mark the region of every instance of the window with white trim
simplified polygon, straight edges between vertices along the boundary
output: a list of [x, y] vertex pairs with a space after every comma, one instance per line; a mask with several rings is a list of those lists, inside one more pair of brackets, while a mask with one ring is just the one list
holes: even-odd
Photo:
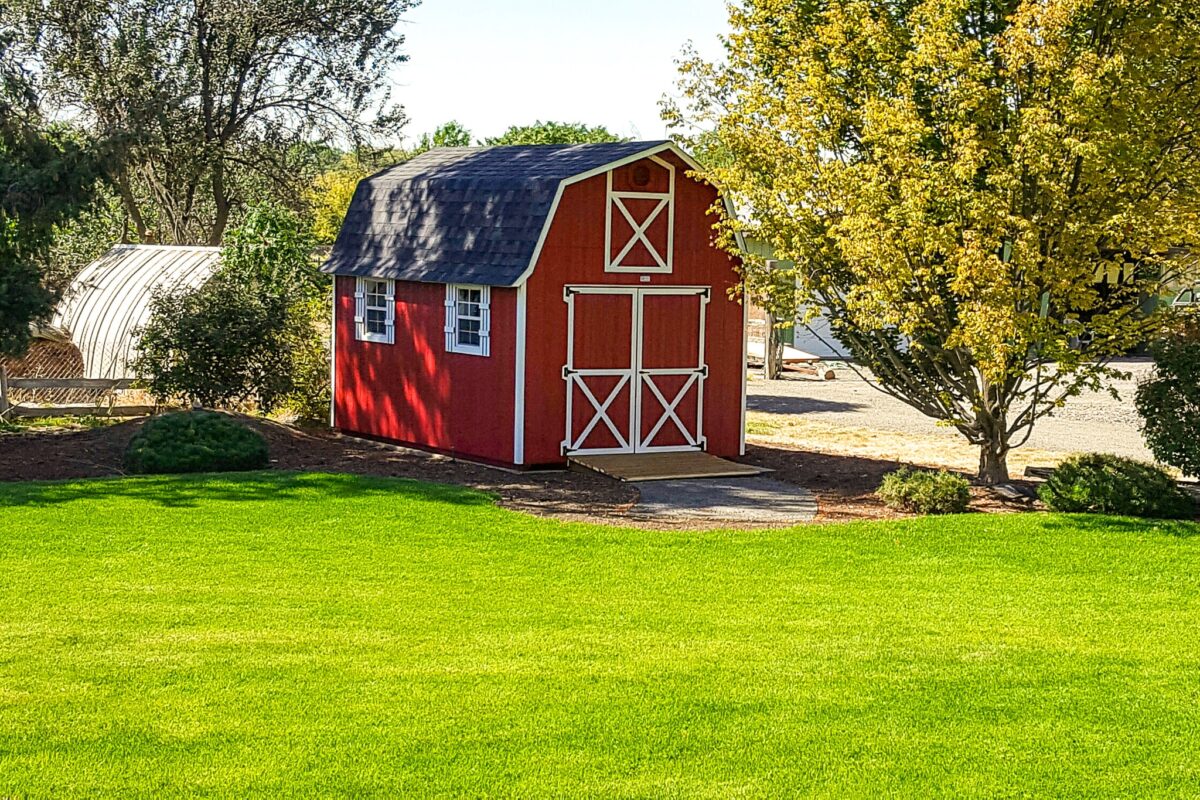
[[448, 284], [446, 298], [446, 352], [490, 356], [490, 286]]
[[362, 341], [389, 344], [394, 344], [395, 322], [395, 304], [394, 281], [373, 278], [359, 277], [356, 284], [355, 305], [356, 339]]

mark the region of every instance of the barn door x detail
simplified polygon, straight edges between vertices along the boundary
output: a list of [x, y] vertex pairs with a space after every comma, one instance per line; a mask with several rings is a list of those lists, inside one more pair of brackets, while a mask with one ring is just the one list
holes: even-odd
[[564, 295], [568, 306], [568, 353], [563, 373], [566, 386], [566, 436], [563, 443], [564, 454], [592, 454], [704, 450], [703, 421], [704, 383], [708, 376], [704, 347], [705, 314], [711, 291], [706, 287], [596, 287], [567, 287]]

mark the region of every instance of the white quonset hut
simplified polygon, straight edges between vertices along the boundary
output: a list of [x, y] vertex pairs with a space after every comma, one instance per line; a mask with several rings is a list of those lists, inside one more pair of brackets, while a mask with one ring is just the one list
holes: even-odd
[[151, 301], [156, 289], [170, 293], [199, 287], [211, 278], [218, 266], [220, 249], [214, 247], [140, 245], [118, 245], [84, 268], [74, 280], [60, 302], [51, 324], [59, 336], [70, 339], [82, 356], [85, 378], [120, 379], [132, 377], [128, 366], [137, 345], [136, 331], [148, 322]]

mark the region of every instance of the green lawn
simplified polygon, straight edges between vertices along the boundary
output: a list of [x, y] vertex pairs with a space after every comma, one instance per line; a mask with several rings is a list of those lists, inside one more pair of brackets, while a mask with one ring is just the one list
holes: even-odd
[[892, 796], [1194, 796], [1200, 792], [1200, 538], [1198, 526], [1050, 516], [968, 517], [746, 533], [665, 533], [554, 523], [505, 512], [469, 491], [379, 479], [276, 474], [214, 479], [142, 479], [0, 486], [0, 797], [382, 795], [667, 797]]

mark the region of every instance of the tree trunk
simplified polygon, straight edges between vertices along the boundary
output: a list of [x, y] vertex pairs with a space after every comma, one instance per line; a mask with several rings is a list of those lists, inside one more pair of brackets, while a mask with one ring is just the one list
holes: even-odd
[[148, 232], [148, 227], [142, 214], [130, 185], [127, 174], [123, 171], [116, 176], [114, 183], [127, 213], [127, 219], [133, 223], [140, 243], [151, 243], [152, 239]]
[[1007, 461], [1007, 448], [993, 444], [982, 444], [979, 465], [978, 479], [985, 485], [992, 486], [1008, 482], [1009, 476]]
[[212, 191], [215, 210], [215, 217], [209, 240], [210, 246], [220, 246], [230, 217], [230, 202], [227, 192], [225, 182], [224, 165], [218, 158], [212, 169]]
[[779, 330], [776, 326], [777, 320], [773, 314], [768, 313], [764, 345], [764, 378], [770, 380], [776, 380], [781, 377], [783, 364], [783, 348]]

